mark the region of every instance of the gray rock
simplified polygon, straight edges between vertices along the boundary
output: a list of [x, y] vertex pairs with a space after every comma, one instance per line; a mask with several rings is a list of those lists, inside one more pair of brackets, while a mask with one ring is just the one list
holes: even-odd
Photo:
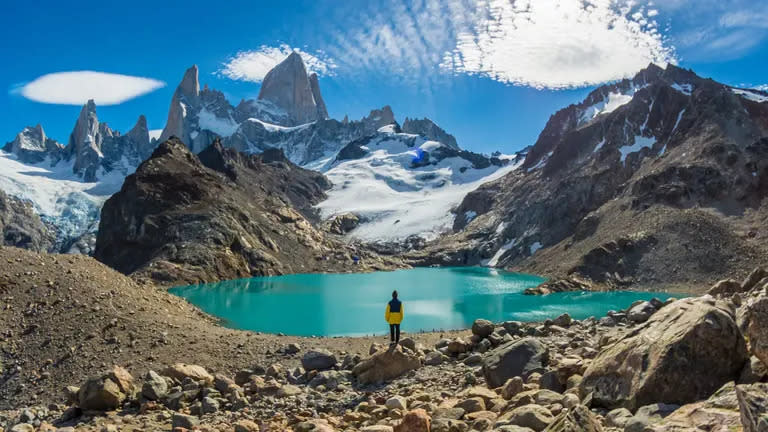
[[741, 421], [745, 432], [764, 432], [768, 431], [768, 384], [764, 383], [756, 383], [749, 385], [740, 385], [736, 386], [736, 393], [738, 401]]
[[623, 429], [627, 423], [633, 416], [633, 415], [628, 409], [624, 408], [618, 408], [608, 412], [605, 416], [605, 422], [607, 426], [616, 428]]
[[472, 333], [482, 338], [489, 336], [494, 330], [494, 326], [492, 322], [488, 320], [482, 319], [478, 319], [473, 322], [472, 329]]
[[656, 308], [649, 302], [643, 302], [630, 308], [627, 314], [628, 318], [631, 322], [638, 323], [642, 323], [646, 321], [656, 312]]
[[564, 313], [553, 320], [552, 324], [557, 326], [564, 327], [569, 327], [573, 321], [573, 320], [569, 314], [565, 313]]
[[187, 429], [191, 429], [200, 424], [199, 418], [189, 415], [178, 413], [174, 413], [172, 417], [172, 429], [179, 427]]
[[518, 341], [505, 344], [488, 353], [483, 360], [483, 373], [489, 386], [493, 388], [502, 386], [508, 379], [518, 376], [526, 377], [533, 372], [542, 372], [550, 359], [546, 348], [537, 338], [525, 338]]
[[679, 405], [669, 404], [657, 403], [644, 406], [638, 409], [634, 416], [627, 420], [624, 427], [624, 432], [644, 432], [645, 428], [651, 425], [658, 423], [679, 408]]
[[168, 393], [168, 386], [166, 380], [154, 371], [151, 370], [146, 373], [142, 389], [142, 396], [149, 400], [160, 400]]
[[296, 52], [292, 52], [289, 56], [267, 73], [262, 82], [258, 100], [267, 100], [286, 112], [294, 125], [305, 124], [328, 116], [324, 103], [320, 97], [321, 108], [315, 99], [315, 94], [319, 97], [320, 91], [316, 76], [314, 79], [315, 83], [311, 83], [301, 56]]
[[214, 399], [210, 397], [204, 397], [202, 400], [201, 411], [206, 414], [218, 412], [220, 407], [219, 403]]
[[305, 353], [301, 360], [303, 368], [308, 371], [330, 369], [336, 364], [337, 360], [334, 354], [325, 349], [314, 349]]

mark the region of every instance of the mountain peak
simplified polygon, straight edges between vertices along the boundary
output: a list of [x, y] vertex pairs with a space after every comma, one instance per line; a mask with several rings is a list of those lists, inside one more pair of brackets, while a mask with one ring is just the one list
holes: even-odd
[[186, 70], [182, 80], [177, 89], [177, 92], [189, 98], [193, 98], [198, 96], [200, 91], [199, 78], [199, 73], [197, 65], [193, 65]]
[[258, 99], [268, 101], [286, 112], [294, 125], [303, 124], [327, 117], [327, 111], [321, 95], [316, 75], [309, 76], [302, 58], [298, 53], [294, 51], [280, 63], [267, 73], [262, 83]]

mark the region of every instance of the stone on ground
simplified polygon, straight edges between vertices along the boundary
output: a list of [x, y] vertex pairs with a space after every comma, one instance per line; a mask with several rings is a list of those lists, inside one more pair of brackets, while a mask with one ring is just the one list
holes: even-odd
[[370, 357], [360, 362], [352, 369], [352, 373], [356, 376], [359, 383], [366, 384], [380, 383], [391, 380], [409, 371], [419, 368], [421, 364], [419, 357], [411, 353], [404, 352], [400, 346], [395, 346], [389, 349], [377, 352]]
[[488, 320], [484, 319], [478, 319], [473, 322], [472, 329], [472, 333], [482, 338], [488, 337], [494, 330], [494, 326], [492, 322]]
[[305, 353], [301, 360], [302, 366], [306, 371], [319, 370], [323, 370], [332, 368], [336, 364], [337, 360], [335, 356], [329, 350], [323, 349], [314, 349]]
[[499, 419], [500, 422], [504, 422], [508, 424], [529, 428], [537, 432], [544, 430], [550, 424], [554, 421], [554, 418], [549, 410], [539, 405], [533, 404], [528, 404], [516, 408], [509, 412], [502, 415]]
[[595, 415], [590, 412], [589, 408], [582, 405], [577, 405], [570, 409], [563, 410], [545, 430], [547, 432], [602, 432], [602, 427]]
[[394, 432], [430, 432], [431, 428], [431, 418], [424, 409], [415, 409], [405, 414], [400, 424], [399, 424], [393, 428]]
[[678, 300], [654, 314], [645, 325], [636, 329], [598, 354], [587, 369], [579, 387], [582, 398], [591, 394], [594, 405], [610, 408], [625, 407], [631, 410], [641, 406], [660, 401], [672, 404], [684, 404], [706, 398], [725, 383], [737, 378], [747, 358], [745, 342], [735, 322], [733, 314], [724, 302], [716, 301], [710, 297]]
[[202, 367], [197, 365], [191, 365], [183, 363], [175, 363], [164, 370], [162, 374], [181, 382], [186, 378], [192, 379], [194, 381], [198, 382], [203, 381], [208, 384], [212, 384], [215, 378]]
[[750, 385], [740, 385], [736, 386], [736, 393], [739, 407], [741, 422], [744, 428], [744, 432], [768, 432], [768, 383], [757, 383]]
[[106, 375], [100, 377], [92, 378], [86, 381], [81, 387], [78, 395], [80, 408], [84, 410], [104, 411], [113, 410], [119, 407], [126, 398], [126, 395], [121, 391], [119, 386]]
[[529, 337], [503, 345], [487, 354], [483, 361], [482, 371], [489, 386], [493, 388], [502, 386], [509, 379], [518, 376], [525, 377], [534, 372], [543, 372], [549, 358], [546, 347], [537, 339]]

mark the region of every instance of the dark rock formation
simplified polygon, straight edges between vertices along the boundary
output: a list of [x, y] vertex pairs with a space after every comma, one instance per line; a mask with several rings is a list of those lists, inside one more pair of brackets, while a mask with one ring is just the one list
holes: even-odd
[[448, 133], [428, 118], [420, 119], [409, 119], [407, 116], [402, 126], [402, 132], [404, 133], [417, 134], [441, 143], [455, 150], [460, 150], [457, 142], [454, 136]]

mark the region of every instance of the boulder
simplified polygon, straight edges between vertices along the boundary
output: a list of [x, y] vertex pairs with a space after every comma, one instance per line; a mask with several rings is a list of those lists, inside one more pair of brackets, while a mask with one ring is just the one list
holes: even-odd
[[117, 384], [121, 392], [123, 393], [129, 398], [136, 394], [136, 388], [133, 377], [127, 370], [119, 366], [113, 366], [113, 368], [109, 371], [108, 376], [111, 380]]
[[404, 412], [407, 408], [407, 402], [405, 398], [401, 396], [394, 396], [386, 400], [385, 405], [390, 410], [394, 409], [398, 409]]
[[238, 420], [234, 425], [234, 432], [260, 432], [259, 425], [254, 422], [250, 420]]
[[430, 432], [431, 428], [431, 418], [424, 409], [415, 409], [405, 414], [400, 424], [399, 424], [393, 428], [393, 432]]
[[738, 431], [742, 430], [735, 385], [729, 382], [707, 400], [685, 405], [677, 409], [659, 421], [657, 419], [642, 432], [690, 432], [713, 431]]
[[644, 432], [649, 427], [660, 422], [666, 417], [679, 408], [678, 405], [658, 403], [644, 406], [638, 409], [634, 416], [628, 419], [624, 427], [624, 432]]
[[737, 293], [742, 292], [742, 284], [732, 279], [725, 279], [719, 281], [712, 286], [706, 293], [713, 296], [728, 296]]
[[700, 298], [692, 298], [676, 301], [652, 316], [650, 320], [600, 352], [587, 369], [579, 386], [582, 399], [591, 394], [593, 404], [611, 409], [621, 407], [632, 409], [655, 402], [683, 404], [706, 398], [725, 383], [737, 378], [747, 358], [745, 342], [735, 322], [733, 314], [724, 303], [707, 296]]
[[214, 377], [206, 371], [203, 367], [196, 365], [192, 365], [181, 363], [176, 363], [166, 368], [162, 373], [164, 375], [172, 378], [180, 382], [187, 378], [191, 379], [196, 382], [200, 382], [202, 381], [209, 385], [213, 383]]
[[750, 385], [740, 385], [736, 386], [736, 393], [738, 402], [741, 421], [744, 428], [744, 432], [768, 432], [768, 383], [757, 383]]
[[79, 404], [80, 408], [84, 410], [105, 411], [117, 409], [126, 398], [126, 394], [121, 391], [120, 386], [116, 383], [107, 374], [102, 376], [88, 379], [80, 388], [78, 394]]
[[750, 302], [746, 307], [746, 316], [748, 323], [746, 331], [749, 341], [752, 353], [765, 364], [764, 365], [768, 366], [768, 295], [762, 293]]
[[325, 349], [314, 349], [305, 353], [301, 360], [303, 368], [308, 371], [317, 370], [323, 370], [332, 368], [336, 364], [337, 360], [334, 354]]
[[634, 416], [628, 409], [624, 408], [618, 408], [613, 410], [612, 410], [605, 415], [605, 422], [606, 426], [620, 429], [624, 429], [626, 423]]
[[593, 413], [592, 414], [588, 408], [582, 405], [577, 405], [570, 409], [563, 410], [545, 430], [545, 432], [602, 432], [603, 428]]
[[176, 428], [192, 429], [197, 426], [200, 422], [198, 418], [194, 416], [178, 413], [174, 413], [172, 417], [172, 430], [176, 430]]
[[627, 314], [628, 319], [632, 322], [637, 323], [642, 323], [646, 321], [656, 312], [656, 308], [649, 302], [645, 301], [638, 304], [630, 308]]
[[419, 357], [411, 353], [404, 352], [401, 346], [394, 346], [389, 349], [377, 352], [368, 358], [360, 362], [352, 369], [352, 373], [356, 376], [359, 383], [366, 384], [379, 383], [393, 379], [409, 371], [419, 368], [421, 364]]
[[523, 391], [524, 386], [524, 382], [522, 378], [517, 376], [507, 380], [503, 386], [501, 391], [501, 395], [504, 399], [508, 400]]
[[460, 338], [455, 339], [450, 341], [446, 347], [447, 352], [452, 355], [456, 355], [464, 353], [471, 349], [471, 344], [468, 342]]
[[565, 313], [564, 313], [553, 320], [552, 324], [561, 327], [568, 327], [572, 324], [573, 320], [569, 314]]
[[750, 291], [752, 289], [762, 280], [768, 276], [768, 269], [758, 267], [753, 270], [742, 283], [741, 287], [741, 291], [744, 292]]
[[471, 413], [480, 411], [484, 411], [486, 409], [485, 400], [480, 397], [472, 397], [461, 401], [456, 404], [455, 407], [463, 409], [465, 413]]
[[472, 329], [472, 333], [482, 338], [488, 337], [494, 330], [494, 326], [492, 322], [488, 320], [484, 319], [478, 319], [473, 322]]
[[753, 355], [748, 362], [746, 362], [738, 380], [738, 384], [751, 384], [756, 382], [763, 381], [768, 377], [768, 369], [764, 363]]
[[542, 372], [547, 364], [549, 359], [547, 348], [536, 338], [524, 338], [520, 340], [507, 343], [488, 353], [483, 360], [482, 370], [489, 387], [493, 388], [502, 386], [509, 379], [517, 376], [526, 377], [533, 372]]
[[142, 389], [142, 396], [149, 400], [158, 400], [163, 398], [167, 394], [168, 386], [164, 378], [155, 372], [151, 370], [146, 373]]
[[547, 426], [553, 422], [554, 418], [549, 410], [541, 406], [533, 404], [528, 404], [516, 408], [509, 412], [504, 414], [499, 418], [499, 422], [503, 422], [509, 424], [529, 428], [537, 432], [544, 430]]

